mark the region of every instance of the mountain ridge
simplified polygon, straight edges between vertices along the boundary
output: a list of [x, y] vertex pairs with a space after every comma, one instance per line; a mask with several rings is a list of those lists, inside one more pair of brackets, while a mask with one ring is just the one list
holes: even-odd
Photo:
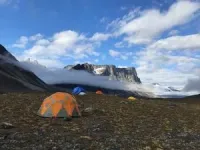
[[1, 77], [0, 91], [5, 92], [10, 91], [8, 92], [14, 91], [12, 92], [19, 91], [44, 91], [52, 89], [44, 82], [32, 72], [23, 68], [20, 64], [18, 60], [9, 52], [8, 51], [4, 46], [0, 44], [0, 79]]
[[114, 65], [97, 65], [85, 63], [84, 64], [70, 65], [64, 67], [64, 69], [71, 70], [83, 70], [88, 72], [94, 75], [104, 76], [108, 76], [110, 80], [114, 80], [123, 81], [132, 82], [136, 83], [141, 84], [141, 81], [137, 74], [136, 69], [134, 67], [124, 68], [118, 68]]

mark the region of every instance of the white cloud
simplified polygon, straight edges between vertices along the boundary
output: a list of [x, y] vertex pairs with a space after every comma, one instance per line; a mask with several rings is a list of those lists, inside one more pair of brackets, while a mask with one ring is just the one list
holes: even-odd
[[[137, 53], [137, 56], [136, 63], [139, 67], [137, 69], [138, 74], [141, 79], [145, 81], [162, 83], [169, 86], [181, 86], [181, 88], [183, 88], [189, 78], [194, 78], [198, 76], [194, 73], [194, 70], [197, 70], [200, 66], [200, 61], [199, 56], [192, 52], [197, 52], [200, 48], [197, 41], [199, 41], [199, 35], [195, 34], [197, 35], [178, 36], [170, 37], [171, 38], [162, 39], [152, 44], [145, 49]], [[172, 50], [177, 50], [175, 51], [170, 51]], [[197, 49], [196, 51], [194, 50]]]
[[127, 7], [123, 6], [121, 6], [120, 9], [121, 10], [123, 11], [127, 9]]
[[35, 41], [39, 40], [43, 38], [43, 35], [39, 33], [35, 35], [34, 35], [29, 38], [29, 40], [34, 41]]
[[188, 78], [194, 78], [197, 77], [193, 74], [189, 73], [181, 73], [181, 72], [169, 69], [164, 69], [152, 70], [147, 72], [146, 69], [144, 71], [142, 67], [138, 67], [140, 68], [136, 68], [138, 75], [144, 84], [145, 83], [159, 83], [166, 86], [172, 86], [178, 89], [183, 89], [185, 84], [187, 83]]
[[[36, 62], [32, 61], [31, 60], [29, 57], [27, 60], [24, 60], [19, 63], [21, 63], [26, 66], [28, 67], [30, 64], [31, 62], [35, 67], [35, 65], [40, 66], [43, 68], [45, 67], [50, 68], [63, 68], [64, 65], [67, 65], [65, 64], [63, 64], [63, 63], [56, 59], [39, 58], [36, 58], [38, 59], [34, 61]], [[36, 68], [31, 68], [34, 69], [38, 69]], [[33, 72], [36, 70], [32, 70]]]
[[94, 41], [99, 42], [108, 40], [109, 37], [111, 37], [111, 34], [98, 33], [98, 32], [94, 34], [90, 39], [92, 41]]
[[130, 11], [129, 13], [125, 15], [121, 18], [118, 18], [112, 21], [112, 22], [107, 25], [107, 30], [110, 29], [118, 30], [121, 26], [122, 27], [128, 22], [134, 19], [140, 12], [140, 7], [139, 7], [135, 8], [136, 9]]
[[173, 36], [178, 34], [180, 32], [177, 30], [171, 30], [168, 34], [169, 36]]
[[113, 50], [109, 50], [109, 52], [110, 56], [114, 57], [118, 57], [122, 54], [120, 52]]
[[63, 68], [63, 66], [67, 65], [65, 64], [64, 64], [60, 61], [56, 59], [38, 59], [37, 61], [41, 64], [45, 64], [46, 67], [51, 68]]
[[128, 68], [128, 66], [120, 66], [122, 65], [118, 66], [118, 68]]
[[194, 78], [189, 78], [186, 85], [185, 84], [184, 91], [191, 92], [198, 92], [200, 95], [200, 67], [196, 69], [193, 69], [194, 74], [198, 77]]
[[88, 61], [74, 61], [74, 65], [81, 64], [86, 64], [84, 63], [92, 64], [92, 62], [87, 60]]
[[121, 55], [120, 58], [124, 60], [127, 60], [128, 58], [128, 56], [126, 55]]
[[194, 15], [200, 8], [200, 4], [199, 2], [187, 1], [179, 1], [175, 3], [167, 10], [169, 11], [161, 12], [160, 10], [154, 9], [146, 10], [142, 12], [135, 11], [135, 13], [131, 12], [131, 14], [125, 16], [121, 19], [117, 19], [112, 22], [109, 26], [114, 26], [116, 35], [125, 35], [127, 36], [123, 39], [130, 44], [147, 44], [151, 42], [157, 37], [165, 31], [170, 29], [173, 27], [178, 26], [184, 24], [188, 22], [192, 19]]
[[[52, 64], [52, 67], [59, 66], [63, 66], [62, 62], [60, 62], [60, 58], [65, 57], [67, 57], [73, 59], [79, 59], [88, 58], [89, 56], [96, 57], [94, 56], [99, 56], [99, 53], [94, 50], [96, 46], [98, 46], [99, 45], [92, 41], [84, 35], [76, 32], [75, 31], [67, 30], [68, 31], [64, 31], [56, 33], [51, 37], [45, 38], [40, 34], [36, 34], [36, 35], [30, 37], [26, 37], [26, 44], [24, 41], [23, 45], [17, 45], [18, 47], [25, 48], [25, 46], [28, 42], [32, 43], [32, 47], [29, 47], [31, 48], [25, 50], [22, 54], [18, 56], [18, 59], [23, 60], [29, 58], [37, 60], [41, 62], [41, 64], [50, 67]], [[21, 44], [24, 40], [20, 40]], [[22, 39], [24, 38], [19, 38]]]
[[107, 17], [103, 17], [100, 19], [100, 23], [104, 23], [109, 19]]
[[191, 50], [200, 49], [200, 34], [192, 34], [194, 35], [180, 36], [175, 36], [164, 39], [159, 40], [148, 47], [150, 49], [161, 50], [159, 49], [164, 50]]
[[25, 48], [29, 40], [28, 37], [24, 36], [21, 36], [19, 40], [17, 40], [15, 44], [12, 45], [12, 47], [21, 48]]
[[124, 48], [125, 46], [123, 42], [117, 42], [115, 45], [116, 48]]
[[185, 87], [184, 86], [184, 91], [188, 91], [188, 92], [192, 91], [197, 92], [200, 94], [200, 77], [196, 79], [189, 79]]
[[134, 54], [131, 52], [121, 52], [114, 50], [110, 49], [112, 50], [109, 50], [109, 55], [113, 57], [118, 59], [119, 58], [125, 60], [126, 60], [131, 56]]
[[178, 54], [169, 53], [168, 51], [157, 50], [157, 51], [153, 49], [147, 49], [137, 53], [137, 58], [136, 63], [139, 67], [139, 69], [145, 72], [149, 72], [155, 71], [155, 72], [161, 69], [165, 68], [169, 68], [173, 70], [175, 69], [176, 70], [183, 73], [191, 73], [193, 74], [192, 70], [199, 67], [200, 61], [200, 59], [196, 58], [192, 56], [187, 56], [185, 52]]
[[[20, 40], [17, 40], [15, 44], [12, 45], [12, 47], [20, 48], [24, 49], [22, 48], [26, 48], [26, 47], [29, 42], [37, 41], [37, 43], [39, 39], [40, 40], [43, 38], [43, 35], [39, 33], [37, 34], [29, 37], [25, 36], [22, 36], [18, 39]], [[40, 41], [41, 42], [45, 43], [44, 42], [44, 41]]]
[[50, 41], [46, 39], [41, 39], [37, 41], [36, 40], [36, 45], [45, 45], [43, 46], [48, 45], [50, 44]]

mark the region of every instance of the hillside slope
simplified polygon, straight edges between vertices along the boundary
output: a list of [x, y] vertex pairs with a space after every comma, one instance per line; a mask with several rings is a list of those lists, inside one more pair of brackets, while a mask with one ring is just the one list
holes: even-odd
[[20, 65], [17, 59], [11, 54], [1, 45], [0, 46], [0, 80], [1, 78], [0, 87], [0, 91], [4, 92], [11, 91], [28, 91], [32, 90], [41, 91], [50, 90], [50, 86], [47, 85], [32, 72], [27, 70], [20, 66]]

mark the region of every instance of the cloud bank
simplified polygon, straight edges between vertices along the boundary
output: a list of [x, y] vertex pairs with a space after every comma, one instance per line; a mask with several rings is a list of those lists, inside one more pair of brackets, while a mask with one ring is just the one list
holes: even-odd
[[195, 91], [193, 92], [198, 92], [200, 95], [200, 68], [197, 69], [193, 71], [195, 72], [193, 73], [197, 74], [197, 77], [192, 79], [192, 78], [188, 80], [188, 81], [183, 90], [188, 92]]
[[184, 88], [184, 91], [192, 91], [200, 93], [200, 77], [196, 79], [189, 79], [188, 82]]
[[105, 76], [95, 76], [87, 72], [83, 71], [79, 71], [73, 70], [75, 71], [70, 71], [63, 69], [49, 70], [51, 69], [45, 68], [45, 67], [38, 64], [34, 64], [33, 62], [28, 62], [24, 61], [26, 62], [20, 62], [20, 66], [24, 68], [33, 72], [46, 83], [49, 84], [62, 84], [66, 83], [71, 84], [81, 84], [94, 86], [106, 88], [119, 90], [123, 90], [139, 92], [143, 92], [152, 96], [154, 96], [152, 92], [151, 93], [151, 89], [142, 85], [134, 83], [122, 82], [113, 80], [109, 80], [109, 78]]

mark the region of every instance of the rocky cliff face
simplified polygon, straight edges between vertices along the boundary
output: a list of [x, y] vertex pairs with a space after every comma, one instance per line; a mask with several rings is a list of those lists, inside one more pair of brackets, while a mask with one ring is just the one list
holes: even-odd
[[112, 65], [94, 65], [86, 63], [85, 64], [71, 65], [66, 66], [65, 69], [72, 70], [84, 70], [95, 75], [105, 76], [109, 76], [109, 79], [112, 80], [126, 81], [129, 82], [141, 83], [141, 81], [139, 77], [138, 78], [137, 73], [134, 67], [124, 68], [117, 68], [116, 66]]

